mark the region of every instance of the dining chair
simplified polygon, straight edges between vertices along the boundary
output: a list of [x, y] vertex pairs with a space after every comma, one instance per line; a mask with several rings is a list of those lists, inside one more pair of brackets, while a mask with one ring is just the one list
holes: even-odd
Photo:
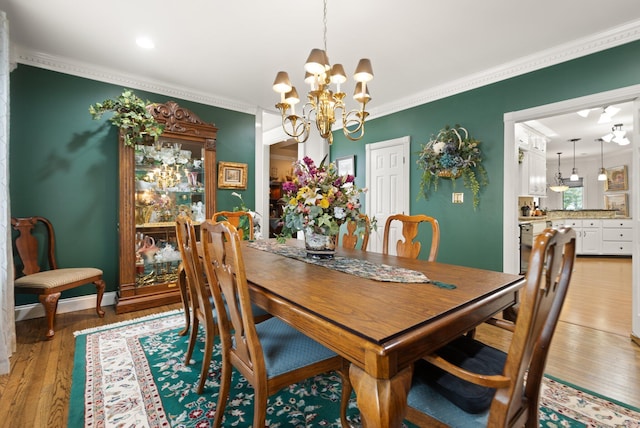
[[254, 323], [251, 307], [251, 299], [245, 269], [239, 234], [235, 227], [226, 221], [218, 222], [207, 221], [201, 225], [201, 239], [203, 250], [205, 270], [212, 296], [219, 315], [218, 322], [222, 345], [222, 368], [218, 400], [213, 427], [220, 427], [230, 390], [232, 367], [236, 368], [252, 385], [255, 391], [253, 427], [264, 427], [265, 423], [268, 397], [284, 387], [324, 372], [337, 370], [342, 380], [342, 392], [340, 416], [343, 426], [349, 426], [346, 417], [346, 409], [352, 390], [348, 375], [348, 365], [343, 358], [295, 329], [275, 316], [258, 324]]
[[[198, 395], [203, 392], [208, 373], [209, 364], [211, 360], [214, 339], [218, 333], [216, 309], [206, 279], [202, 265], [202, 260], [194, 224], [188, 216], [181, 215], [176, 218], [176, 234], [182, 261], [179, 268], [179, 274], [185, 282], [187, 291], [185, 300], [183, 295], [183, 306], [186, 313], [187, 327], [179, 334], [183, 335], [189, 332], [189, 338], [185, 360], [185, 365], [189, 365], [196, 345], [200, 324], [204, 327], [205, 337], [204, 353], [200, 378], [197, 390]], [[251, 305], [255, 322], [260, 322], [271, 317], [269, 313], [256, 305]]]
[[14, 289], [15, 293], [34, 294], [38, 295], [39, 302], [44, 306], [47, 328], [46, 337], [49, 341], [55, 335], [54, 327], [55, 317], [60, 296], [63, 291], [87, 284], [93, 283], [97, 289], [96, 304], [96, 311], [99, 317], [103, 317], [105, 313], [101, 308], [101, 304], [105, 288], [102, 270], [92, 267], [59, 268], [55, 252], [55, 233], [53, 225], [47, 218], [38, 216], [20, 218], [11, 217], [12, 228], [17, 232], [14, 242], [15, 251], [22, 266], [16, 266], [16, 278], [14, 282]]
[[358, 222], [351, 220], [347, 221], [343, 228], [347, 232], [343, 234], [341, 238], [343, 248], [354, 249], [359, 245], [360, 250], [366, 251], [371, 231], [371, 225], [369, 217], [365, 214], [359, 214], [360, 219], [364, 221], [364, 226], [358, 227]]
[[408, 400], [407, 420], [420, 426], [483, 427], [502, 427], [525, 426], [531, 428], [538, 427], [538, 414], [539, 394], [549, 348], [569, 286], [575, 259], [576, 241], [575, 231], [570, 228], [553, 229], [548, 227], [534, 242], [524, 286], [520, 291], [521, 301], [517, 321], [513, 323], [499, 319], [490, 319], [493, 325], [512, 331], [511, 342], [506, 353], [467, 336], [461, 336], [416, 364]]
[[245, 239], [244, 234], [245, 234], [244, 230], [248, 230], [249, 235], [246, 239], [254, 240], [254, 224], [252, 215], [246, 211], [219, 211], [214, 213], [212, 217], [213, 221], [218, 221], [225, 220], [232, 224], [238, 231], [241, 240]]
[[185, 305], [185, 311], [190, 309], [191, 326], [187, 350], [185, 356], [185, 366], [190, 364], [197, 339], [200, 324], [203, 325], [205, 336], [204, 352], [199, 382], [197, 388], [197, 393], [201, 394], [204, 388], [212, 355], [215, 337], [218, 333], [215, 308], [209, 294], [197, 246], [197, 238], [194, 225], [189, 217], [185, 215], [179, 215], [176, 219], [176, 231], [178, 246], [181, 256], [181, 268], [185, 276], [191, 307]]
[[383, 254], [389, 254], [389, 243], [392, 221], [400, 221], [402, 224], [402, 235], [405, 240], [398, 240], [396, 244], [396, 252], [399, 257], [417, 258], [421, 249], [421, 244], [419, 241], [413, 242], [418, 233], [418, 227], [420, 223], [426, 222], [430, 224], [432, 229], [432, 238], [430, 252], [428, 261], [436, 261], [439, 247], [440, 237], [440, 228], [437, 219], [423, 214], [413, 215], [396, 214], [388, 217], [385, 224], [383, 239]]

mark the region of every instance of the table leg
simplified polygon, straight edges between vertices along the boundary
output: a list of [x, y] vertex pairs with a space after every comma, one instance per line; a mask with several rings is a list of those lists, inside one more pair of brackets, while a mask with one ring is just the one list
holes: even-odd
[[357, 395], [358, 407], [361, 413], [363, 428], [390, 428], [401, 427], [406, 412], [408, 392], [411, 386], [412, 366], [407, 367], [390, 379], [378, 379], [373, 377], [360, 368], [352, 364], [350, 368], [350, 379]]

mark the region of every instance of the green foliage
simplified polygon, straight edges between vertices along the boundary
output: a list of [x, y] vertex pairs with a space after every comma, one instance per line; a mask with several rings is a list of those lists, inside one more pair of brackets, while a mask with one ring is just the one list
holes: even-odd
[[155, 141], [162, 133], [165, 126], [157, 122], [147, 109], [148, 105], [153, 104], [149, 101], [144, 101], [138, 97], [129, 89], [125, 89], [121, 95], [116, 99], [107, 99], [89, 106], [89, 112], [94, 120], [100, 119], [105, 112], [114, 112], [109, 120], [112, 124], [121, 129], [124, 137], [124, 144], [131, 147], [144, 142], [151, 138]]
[[451, 179], [455, 188], [455, 180], [462, 176], [464, 185], [473, 192], [473, 203], [474, 211], [478, 206], [480, 201], [479, 194], [482, 187], [488, 185], [488, 177], [486, 171], [482, 165], [482, 154], [479, 147], [480, 141], [470, 137], [466, 129], [457, 124], [453, 129], [448, 125], [422, 147], [417, 164], [423, 171], [420, 184], [420, 195], [428, 199], [429, 192], [438, 190], [438, 183], [441, 178]]

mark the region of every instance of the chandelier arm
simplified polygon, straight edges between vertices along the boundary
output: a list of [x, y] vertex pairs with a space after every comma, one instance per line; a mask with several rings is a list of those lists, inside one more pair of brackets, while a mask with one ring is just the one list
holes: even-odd
[[309, 134], [309, 122], [303, 117], [295, 115], [287, 115], [286, 110], [282, 110], [282, 127], [284, 132], [289, 136], [295, 139], [299, 144], [308, 140]]
[[[361, 139], [364, 135], [365, 131], [365, 120], [369, 113], [363, 110], [352, 110], [347, 113], [343, 113], [343, 133], [349, 140], [353, 141], [357, 141]], [[351, 129], [349, 128], [355, 126], [355, 128]]]

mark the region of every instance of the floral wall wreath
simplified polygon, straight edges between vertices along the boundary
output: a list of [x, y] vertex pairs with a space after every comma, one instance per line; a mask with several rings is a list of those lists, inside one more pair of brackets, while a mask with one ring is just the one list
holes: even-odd
[[459, 125], [452, 128], [447, 125], [444, 129], [440, 130], [438, 134], [423, 146], [417, 161], [419, 166], [423, 171], [421, 179], [421, 195], [427, 199], [430, 191], [437, 191], [439, 179], [451, 179], [455, 188], [455, 180], [462, 177], [464, 186], [473, 192], [473, 206], [475, 210], [480, 202], [479, 195], [480, 189], [488, 184], [488, 179], [486, 171], [482, 165], [482, 154], [479, 147], [480, 141], [470, 137], [468, 131]]

